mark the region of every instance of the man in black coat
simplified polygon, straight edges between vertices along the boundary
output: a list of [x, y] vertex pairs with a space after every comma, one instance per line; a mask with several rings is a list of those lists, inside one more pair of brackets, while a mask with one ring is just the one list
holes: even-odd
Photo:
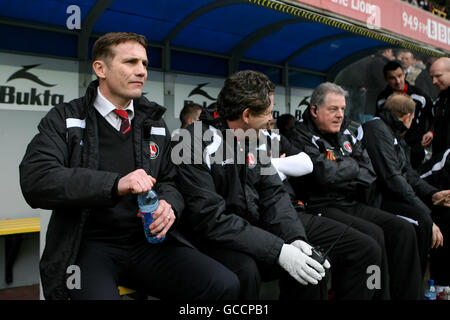
[[[424, 138], [423, 144], [427, 146], [432, 145], [432, 157], [427, 164], [427, 168], [432, 164], [434, 164], [445, 159], [446, 153], [450, 146], [450, 77], [450, 58], [440, 58], [434, 62], [430, 69], [430, 73], [433, 80], [433, 84], [437, 86], [440, 90], [440, 94], [434, 103], [434, 111], [435, 115], [432, 130]], [[421, 169], [423, 173], [426, 169]]]
[[310, 108], [305, 111], [302, 122], [295, 125], [291, 141], [295, 146], [303, 147], [305, 152], [310, 156], [314, 166], [313, 172], [307, 177], [306, 202], [308, 210], [312, 209], [321, 212], [323, 216], [332, 218], [345, 223], [356, 219], [359, 223], [354, 226], [374, 237], [381, 233], [384, 238], [385, 247], [389, 269], [391, 299], [420, 299], [422, 280], [415, 231], [412, 225], [404, 220], [384, 211], [372, 206], [377, 199], [377, 194], [373, 192], [373, 185], [377, 179], [367, 152], [345, 126], [344, 115], [346, 104], [345, 98], [346, 92], [340, 86], [327, 82], [321, 84], [313, 91]]
[[[32, 140], [20, 165], [20, 182], [24, 197], [31, 206], [53, 210], [47, 231], [45, 247], [40, 264], [43, 291], [46, 299], [121, 299], [117, 286], [121, 284], [140, 290], [159, 298], [192, 299], [237, 299], [239, 291], [239, 282], [234, 274], [219, 263], [196, 250], [174, 227], [174, 221], [179, 219], [184, 207], [183, 199], [175, 186], [176, 170], [170, 160], [170, 135], [162, 116], [166, 109], [142, 97], [142, 90], [147, 77], [146, 38], [135, 33], [106, 33], [95, 42], [93, 50], [93, 68], [99, 79], [90, 84], [84, 97], [55, 107], [39, 122], [39, 132]], [[142, 223], [138, 216], [137, 195], [156, 189], [159, 196], [159, 205], [153, 215], [154, 221], [150, 226], [150, 232], [160, 238], [167, 236], [163, 242], [156, 244], [147, 243]]]
[[[271, 163], [268, 153], [275, 152], [273, 146], [268, 150], [266, 144], [258, 140], [260, 132], [272, 118], [273, 103], [275, 87], [266, 75], [253, 71], [241, 71], [227, 78], [218, 98], [216, 112], [203, 111], [199, 121], [188, 127], [182, 141], [172, 149], [176, 155], [183, 153], [183, 159], [178, 167], [181, 179], [181, 186], [188, 211], [185, 216], [194, 241], [201, 249], [236, 273], [241, 281], [241, 299], [258, 299], [261, 279], [280, 278], [280, 299], [327, 299], [325, 270], [331, 266], [327, 260], [322, 265], [311, 257], [313, 244], [326, 249], [346, 230], [346, 226], [321, 217], [299, 213], [293, 207], [280, 179]], [[333, 251], [337, 263], [330, 268], [336, 268], [336, 297], [344, 299], [371, 299], [376, 291], [367, 286], [367, 267], [381, 264], [381, 250], [374, 240], [350, 228], [338, 244], [340, 256]]]
[[[432, 131], [428, 135], [428, 140], [423, 141], [424, 144], [431, 144], [432, 148], [432, 157], [420, 169], [422, 179], [423, 178], [432, 185], [439, 189], [450, 189], [450, 89], [450, 58], [446, 57], [438, 59], [434, 62], [430, 69], [430, 74], [432, 77], [434, 85], [439, 88], [440, 93], [434, 104], [435, 116]], [[449, 254], [440, 248], [432, 251], [432, 260], [436, 262], [430, 266], [430, 272], [438, 285], [446, 286], [450, 286], [450, 273], [448, 270], [448, 258]], [[444, 210], [437, 210], [434, 214], [434, 221], [441, 226], [441, 231], [446, 239], [450, 239], [450, 215]]]
[[405, 135], [405, 140], [411, 148], [410, 155], [411, 166], [416, 169], [421, 165], [425, 157], [424, 145], [422, 143], [424, 135], [431, 130], [432, 122], [433, 124], [432, 102], [428, 95], [417, 87], [408, 83], [405, 79], [405, 72], [401, 64], [396, 61], [390, 61], [383, 67], [383, 72], [385, 80], [388, 84], [384, 90], [378, 95], [376, 102], [376, 117], [382, 111], [384, 104], [388, 97], [394, 94], [407, 94], [415, 101], [416, 105], [415, 118], [410, 128]]
[[407, 95], [395, 95], [388, 98], [379, 117], [363, 124], [360, 138], [369, 153], [373, 165], [378, 177], [379, 190], [383, 193], [382, 209], [393, 213], [411, 218], [416, 222], [417, 235], [423, 276], [425, 274], [428, 258], [429, 248], [437, 248], [443, 245], [443, 237], [438, 226], [433, 223], [431, 213], [432, 203], [438, 203], [443, 206], [450, 206], [450, 199], [446, 200], [445, 197], [450, 194], [450, 190], [440, 191], [423, 180], [411, 166], [409, 160], [408, 146], [404, 140], [404, 136], [413, 121], [415, 113], [415, 102]]

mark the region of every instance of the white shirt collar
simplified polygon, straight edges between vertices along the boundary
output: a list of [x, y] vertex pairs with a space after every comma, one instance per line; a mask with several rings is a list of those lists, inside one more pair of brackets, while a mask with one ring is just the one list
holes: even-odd
[[[94, 102], [94, 106], [100, 114], [104, 117], [105, 117], [116, 109], [116, 107], [108, 100], [101, 94], [99, 87], [97, 89], [97, 96]], [[129, 117], [130, 122], [133, 119], [134, 115], [134, 106], [133, 101], [132, 99], [128, 107], [124, 109], [127, 110]]]

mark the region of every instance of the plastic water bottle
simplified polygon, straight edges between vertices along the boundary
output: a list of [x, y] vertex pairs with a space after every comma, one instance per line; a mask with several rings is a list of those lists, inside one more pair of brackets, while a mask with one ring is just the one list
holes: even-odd
[[137, 199], [138, 203], [139, 211], [143, 218], [143, 222], [144, 232], [148, 242], [153, 244], [162, 242], [164, 240], [165, 236], [159, 239], [151, 233], [149, 228], [150, 224], [154, 221], [153, 217], [153, 213], [155, 212], [159, 205], [158, 194], [153, 190], [151, 190], [147, 193], [138, 195]]
[[428, 281], [428, 286], [424, 292], [425, 300], [436, 300], [436, 292], [434, 284], [434, 280], [430, 279]]

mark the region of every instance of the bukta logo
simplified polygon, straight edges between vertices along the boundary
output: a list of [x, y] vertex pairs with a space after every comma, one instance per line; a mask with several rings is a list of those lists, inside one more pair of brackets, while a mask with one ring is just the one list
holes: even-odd
[[24, 79], [32, 81], [45, 87], [53, 87], [56, 85], [54, 84], [50, 84], [46, 83], [38, 78], [37, 76], [27, 71], [38, 66], [40, 66], [40, 64], [36, 64], [34, 65], [22, 66], [22, 69], [16, 72], [10, 76], [6, 82], [8, 82], [15, 79]]
[[198, 84], [197, 87], [192, 90], [188, 96], [189, 97], [193, 96], [194, 95], [200, 95], [210, 100], [217, 100], [217, 99], [210, 96], [206, 91], [202, 89], [203, 87], [209, 84], [210, 83], [201, 83], [203, 84]]
[[[22, 92], [14, 86], [8, 86], [0, 86], [0, 103], [7, 104], [27, 105], [34, 106], [45, 106], [56, 105], [64, 102], [64, 95], [51, 93], [48, 89], [43, 92], [39, 92], [37, 88], [31, 88], [29, 92]], [[6, 82], [9, 82], [14, 80], [23, 79], [30, 81], [47, 88], [56, 86], [56, 84], [51, 84], [42, 80], [36, 75], [28, 71], [41, 65], [39, 64], [35, 64], [33, 65], [25, 65], [19, 70], [10, 75]]]

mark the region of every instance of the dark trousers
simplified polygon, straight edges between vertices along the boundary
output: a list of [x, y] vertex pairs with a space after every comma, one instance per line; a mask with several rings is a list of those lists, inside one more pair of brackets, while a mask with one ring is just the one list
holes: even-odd
[[70, 293], [71, 299], [82, 300], [92, 299], [101, 300], [109, 300], [120, 299], [117, 285], [123, 285], [141, 291], [158, 298], [165, 299], [205, 299], [209, 300], [224, 299], [237, 299], [239, 294], [239, 281], [235, 274], [216, 261], [194, 249], [180, 244], [169, 237], [160, 244], [150, 244], [142, 240], [133, 245], [122, 245], [93, 241], [84, 241], [81, 246], [77, 262], [81, 272], [81, 289], [72, 289]]
[[350, 206], [344, 205], [335, 205], [332, 207], [314, 208], [324, 216], [346, 223], [357, 218], [358, 223], [352, 226], [362, 232], [371, 236], [379, 242], [384, 238], [385, 248], [386, 252], [385, 256], [388, 263], [390, 295], [392, 299], [403, 299], [407, 300], [420, 299], [421, 297], [422, 278], [416, 236], [414, 228], [410, 223], [388, 212], [359, 203]]
[[450, 217], [450, 208], [440, 207], [434, 207], [432, 214], [433, 220], [438, 227], [439, 227], [444, 238], [444, 246], [436, 249], [431, 249], [430, 260], [430, 276], [435, 282], [435, 284], [442, 286], [450, 286]]
[[433, 222], [430, 214], [421, 210], [414, 206], [405, 203], [397, 202], [390, 200], [383, 200], [381, 207], [382, 210], [398, 215], [404, 216], [412, 219], [418, 222], [418, 225], [414, 225], [416, 232], [417, 239], [418, 245], [418, 250], [420, 259], [422, 275], [423, 277], [425, 275], [432, 238], [432, 228]]
[[[352, 228], [346, 229], [346, 225], [330, 219], [309, 214], [300, 214], [307, 233], [308, 243], [326, 249], [345, 231], [343, 235], [329, 255], [333, 285], [338, 299], [372, 299], [376, 290], [369, 289], [367, 285], [368, 274], [366, 272], [369, 265], [380, 265], [382, 257], [382, 250], [372, 238]], [[205, 252], [219, 261], [237, 274], [241, 283], [241, 299], [255, 300], [259, 298], [259, 293], [262, 280], [280, 279], [280, 300], [309, 300], [328, 299], [326, 278], [321, 280], [318, 285], [310, 285], [304, 286], [299, 283], [280, 267], [276, 264], [271, 266], [259, 263], [250, 256], [241, 252], [210, 246], [204, 247]]]

